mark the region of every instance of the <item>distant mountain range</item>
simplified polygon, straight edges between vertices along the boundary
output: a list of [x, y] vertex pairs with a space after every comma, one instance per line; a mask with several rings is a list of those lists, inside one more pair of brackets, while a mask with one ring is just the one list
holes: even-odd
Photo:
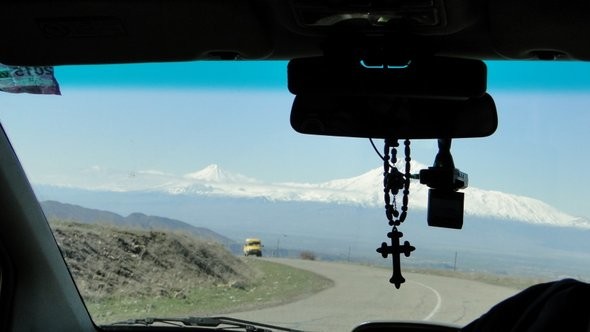
[[[382, 168], [376, 168], [358, 176], [319, 183], [267, 183], [239, 174], [235, 174], [222, 169], [219, 165], [213, 164], [201, 170], [180, 176], [154, 171], [141, 171], [134, 173], [132, 177], [127, 174], [117, 174], [98, 169], [96, 174], [89, 174], [96, 185], [69, 183], [60, 185], [64, 187], [98, 191], [125, 192], [146, 192], [177, 195], [246, 198], [261, 198], [272, 201], [287, 201], [330, 203], [371, 207], [379, 207], [383, 205], [382, 190]], [[556, 226], [590, 229], [590, 221], [584, 218], [572, 216], [536, 199], [512, 194], [470, 187], [465, 190], [465, 215], [484, 218], [496, 218], [536, 224], [546, 224]], [[414, 180], [411, 185], [410, 204], [412, 209], [425, 210], [427, 206], [428, 188]], [[416, 172], [427, 167], [412, 160], [412, 169]]]
[[54, 220], [73, 221], [81, 223], [121, 226], [134, 228], [173, 231], [179, 231], [197, 236], [204, 239], [213, 240], [225, 245], [233, 244], [234, 241], [211, 230], [203, 227], [197, 227], [178, 220], [156, 216], [146, 215], [142, 213], [132, 213], [126, 217], [120, 215], [112, 212], [102, 210], [86, 208], [81, 206], [53, 201], [44, 201], [40, 203], [45, 215], [48, 220]]

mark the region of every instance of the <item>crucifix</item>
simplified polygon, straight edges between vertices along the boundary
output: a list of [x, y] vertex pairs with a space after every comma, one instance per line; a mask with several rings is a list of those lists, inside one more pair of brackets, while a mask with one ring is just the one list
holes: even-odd
[[381, 245], [376, 251], [381, 254], [383, 258], [387, 258], [390, 253], [392, 255], [393, 267], [393, 274], [389, 281], [398, 289], [400, 288], [401, 284], [405, 282], [405, 278], [401, 275], [400, 256], [403, 253], [406, 257], [410, 256], [411, 252], [416, 248], [410, 245], [409, 241], [405, 241], [401, 247], [399, 242], [401, 237], [403, 237], [403, 233], [398, 231], [396, 227], [394, 226], [391, 233], [390, 231], [386, 236], [391, 239], [391, 246], [388, 246], [384, 241]]
[[[400, 238], [403, 237], [403, 233], [398, 231], [397, 227], [403, 223], [407, 217], [409, 189], [411, 176], [410, 171], [410, 142], [407, 138], [404, 142], [405, 168], [403, 173], [398, 170], [396, 166], [397, 160], [397, 148], [400, 145], [396, 139], [386, 139], [382, 158], [383, 162], [383, 182], [384, 190], [385, 213], [389, 224], [393, 230], [386, 235], [391, 239], [391, 246], [384, 241], [376, 251], [386, 258], [391, 254], [393, 267], [393, 274], [389, 281], [398, 289], [405, 280], [401, 272], [400, 259], [401, 253], [408, 257], [415, 249], [407, 240], [400, 246]], [[402, 199], [401, 214], [398, 210], [396, 199], [396, 195], [402, 191]]]

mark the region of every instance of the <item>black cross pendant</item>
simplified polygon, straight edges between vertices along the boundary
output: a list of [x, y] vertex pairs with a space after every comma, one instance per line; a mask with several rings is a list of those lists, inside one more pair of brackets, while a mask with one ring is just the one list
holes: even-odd
[[399, 232], [395, 226], [392, 231], [386, 235], [391, 239], [391, 246], [388, 246], [384, 241], [381, 246], [381, 247], [376, 250], [379, 253], [385, 258], [390, 254], [392, 255], [393, 267], [393, 274], [389, 281], [398, 289], [400, 288], [401, 284], [405, 282], [405, 280], [401, 273], [400, 259], [400, 255], [403, 253], [406, 257], [410, 256], [411, 252], [415, 250], [415, 247], [411, 246], [409, 242], [405, 241], [401, 247], [399, 243], [401, 237], [403, 237], [403, 233]]

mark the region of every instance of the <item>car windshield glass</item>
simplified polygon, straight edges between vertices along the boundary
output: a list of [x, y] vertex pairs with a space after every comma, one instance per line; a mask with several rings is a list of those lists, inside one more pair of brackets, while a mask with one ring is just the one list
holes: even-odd
[[[584, 145], [589, 138], [590, 65], [575, 63], [488, 62], [488, 91], [497, 104], [499, 122], [498, 132], [487, 138], [452, 140], [454, 165], [469, 176], [469, 186], [465, 191], [465, 217], [462, 231], [427, 226], [428, 188], [415, 179], [410, 182], [407, 220], [397, 228], [416, 250], [400, 257], [404, 282], [398, 290], [389, 281], [393, 273], [391, 257], [384, 259], [377, 251], [392, 230], [385, 215], [383, 191], [383, 162], [367, 139], [310, 136], [296, 133], [288, 123], [293, 97], [286, 88], [286, 62], [199, 62], [192, 63], [67, 66], [54, 68], [62, 95], [1, 94], [0, 120], [26, 172], [93, 320], [100, 325], [149, 317], [225, 316], [303, 330], [349, 330], [362, 322], [374, 320], [419, 320], [465, 325], [502, 300], [535, 283], [571, 277], [587, 281], [590, 277], [590, 207], [587, 203], [590, 177], [583, 169], [590, 161]], [[411, 174], [431, 166], [438, 151], [436, 140], [415, 140], [410, 143]], [[399, 171], [405, 172], [403, 140], [396, 152]], [[396, 210], [402, 211], [403, 194], [396, 197]], [[379, 153], [383, 152], [384, 140], [374, 140]]]

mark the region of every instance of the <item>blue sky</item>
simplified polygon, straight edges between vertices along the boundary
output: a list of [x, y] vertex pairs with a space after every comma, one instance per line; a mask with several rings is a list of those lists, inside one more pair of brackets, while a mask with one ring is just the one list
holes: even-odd
[[[156, 170], [176, 174], [189, 173], [215, 162], [231, 171], [268, 181], [290, 181], [313, 182], [358, 175], [381, 164], [366, 140], [298, 135], [291, 129], [288, 121], [292, 97], [286, 89], [286, 62], [226, 63], [202, 62], [188, 64], [147, 64], [115, 66], [60, 67], [55, 71], [64, 96], [1, 95], [0, 119], [33, 182], [48, 183], [68, 177], [84, 176], [84, 171], [94, 167], [122, 171]], [[507, 63], [489, 62], [489, 90], [497, 103], [500, 121], [498, 132], [490, 138], [459, 140], [452, 143], [456, 166], [469, 174], [471, 185], [539, 198], [570, 213], [590, 217], [586, 201], [590, 194], [590, 176], [584, 171], [590, 160], [587, 150], [590, 96], [590, 65], [571, 63]], [[436, 141], [415, 141], [413, 156], [422, 163], [430, 164], [436, 152]]]

